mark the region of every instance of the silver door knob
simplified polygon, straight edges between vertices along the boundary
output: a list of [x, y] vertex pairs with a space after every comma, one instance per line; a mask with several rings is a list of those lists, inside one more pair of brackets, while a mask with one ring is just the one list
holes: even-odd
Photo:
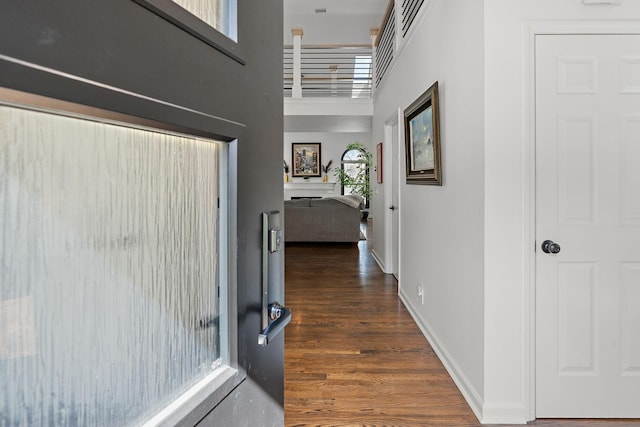
[[541, 248], [544, 253], [548, 253], [555, 254], [560, 253], [561, 249], [560, 245], [556, 243], [551, 240], [546, 240], [542, 243]]

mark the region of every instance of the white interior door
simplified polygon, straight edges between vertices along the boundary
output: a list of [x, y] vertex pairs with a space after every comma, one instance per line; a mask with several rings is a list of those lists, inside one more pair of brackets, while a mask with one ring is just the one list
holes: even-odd
[[398, 196], [399, 190], [399, 174], [398, 159], [399, 155], [398, 138], [398, 122], [392, 128], [392, 169], [391, 173], [392, 181], [392, 224], [392, 248], [393, 266], [392, 273], [396, 279], [398, 279], [399, 265], [399, 200]]
[[[544, 417], [640, 417], [640, 35], [545, 35], [536, 37], [536, 377], [536, 417]], [[556, 241], [560, 253], [544, 253], [540, 246], [546, 240]]]

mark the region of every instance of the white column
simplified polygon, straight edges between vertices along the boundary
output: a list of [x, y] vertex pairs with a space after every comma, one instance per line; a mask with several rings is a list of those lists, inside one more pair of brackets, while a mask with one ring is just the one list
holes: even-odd
[[372, 66], [371, 75], [371, 97], [373, 98], [375, 91], [376, 86], [377, 70], [377, 53], [376, 51], [378, 43], [378, 37], [380, 30], [379, 28], [371, 28], [370, 32], [372, 51], [372, 59], [371, 68]]
[[302, 98], [301, 71], [301, 42], [303, 31], [300, 27], [292, 29], [293, 41], [293, 75], [292, 98]]
[[337, 76], [338, 78], [338, 65], [331, 65], [329, 66], [331, 78], [331, 95], [333, 96], [337, 96], [338, 81]]

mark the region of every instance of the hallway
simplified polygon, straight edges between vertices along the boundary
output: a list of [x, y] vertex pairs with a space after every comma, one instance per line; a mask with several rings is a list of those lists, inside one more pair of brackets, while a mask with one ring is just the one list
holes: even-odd
[[287, 426], [316, 425], [395, 425], [418, 426], [428, 419], [431, 425], [474, 425], [476, 419], [407, 311], [397, 296], [397, 285], [393, 276], [382, 273], [369, 252], [369, 241], [360, 241], [358, 245], [304, 244], [286, 246], [286, 302], [293, 311], [293, 319], [286, 331], [285, 360], [285, 421]]
[[[285, 359], [285, 426], [476, 426], [480, 425], [438, 358], [397, 296], [397, 285], [394, 277], [382, 273], [370, 253], [371, 239], [354, 244], [296, 244], [286, 246], [286, 305], [293, 310], [293, 318], [286, 330]], [[533, 425], [576, 427], [583, 426], [640, 426], [640, 422], [591, 420], [537, 420]]]

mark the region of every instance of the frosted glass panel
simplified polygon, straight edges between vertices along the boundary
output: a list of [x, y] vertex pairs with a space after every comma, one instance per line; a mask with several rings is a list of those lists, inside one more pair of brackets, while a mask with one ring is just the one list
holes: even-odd
[[218, 290], [218, 177], [220, 144], [129, 128], [0, 106], [0, 426], [118, 426], [139, 424], [221, 365]]
[[182, 7], [223, 34], [235, 41], [237, 40], [237, 7], [236, 0], [172, 0]]

